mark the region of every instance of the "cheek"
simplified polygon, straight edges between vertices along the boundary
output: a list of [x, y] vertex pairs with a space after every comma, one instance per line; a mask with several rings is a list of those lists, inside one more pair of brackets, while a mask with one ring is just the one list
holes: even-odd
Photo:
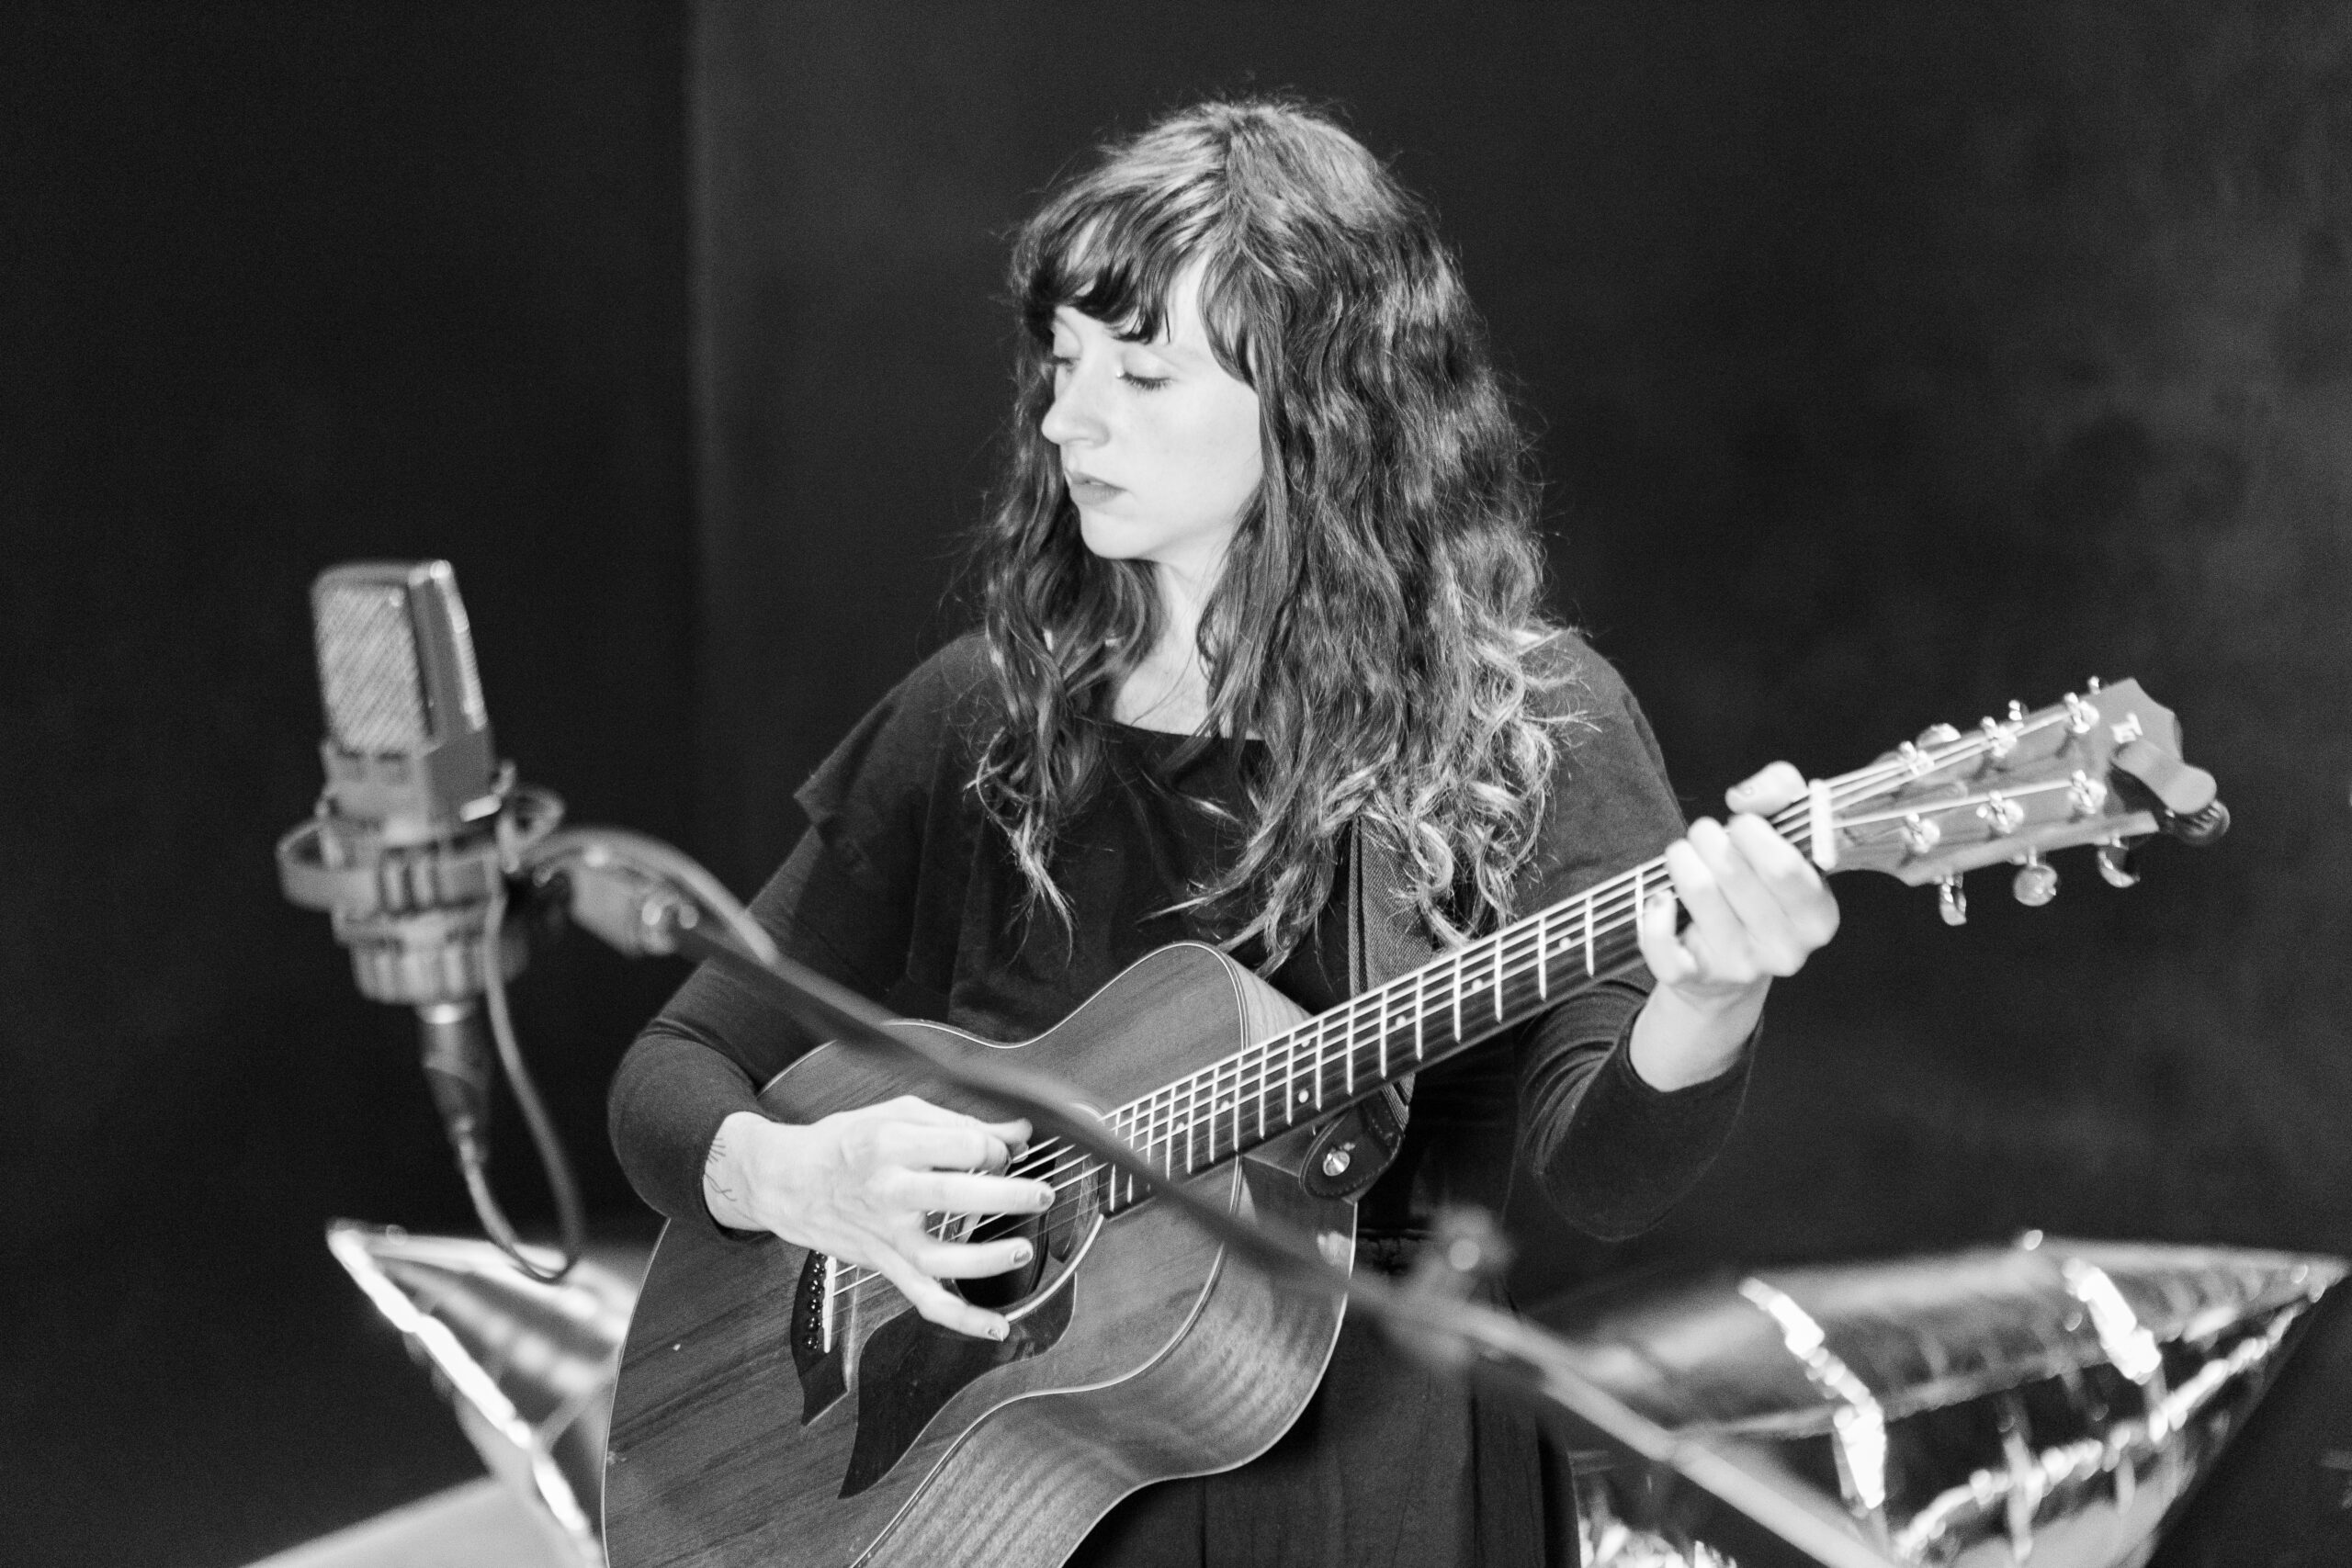
[[1262, 478], [1263, 465], [1255, 398], [1219, 409], [1203, 434], [1200, 472], [1220, 502], [1239, 508], [1254, 495]]

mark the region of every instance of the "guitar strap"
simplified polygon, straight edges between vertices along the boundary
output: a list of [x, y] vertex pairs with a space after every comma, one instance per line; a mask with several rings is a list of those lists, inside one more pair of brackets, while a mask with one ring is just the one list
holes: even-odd
[[[1403, 885], [1394, 855], [1358, 822], [1351, 828], [1348, 864], [1348, 942], [1349, 995], [1359, 996], [1428, 961], [1438, 951], [1396, 893]], [[1394, 1160], [1403, 1142], [1415, 1078], [1408, 1074], [1327, 1122], [1313, 1141], [1300, 1172], [1301, 1184], [1315, 1198], [1354, 1200], [1363, 1196]]]

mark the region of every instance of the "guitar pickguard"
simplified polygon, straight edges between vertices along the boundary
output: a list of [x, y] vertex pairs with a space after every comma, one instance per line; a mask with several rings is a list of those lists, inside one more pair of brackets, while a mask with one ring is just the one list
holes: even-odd
[[940, 1327], [909, 1309], [882, 1326], [865, 1342], [860, 1357], [860, 1394], [856, 1437], [839, 1495], [852, 1497], [881, 1480], [953, 1396], [986, 1372], [1040, 1354], [1058, 1341], [1070, 1320], [1072, 1291], [1060, 1288], [1028, 1313], [1013, 1320], [1005, 1341], [979, 1339]]

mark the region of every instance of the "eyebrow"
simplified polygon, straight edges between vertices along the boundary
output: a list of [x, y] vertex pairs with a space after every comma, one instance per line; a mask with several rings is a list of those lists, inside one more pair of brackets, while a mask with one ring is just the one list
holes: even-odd
[[[1111, 333], [1114, 341], [1182, 362], [1215, 358], [1213, 351], [1192, 348], [1175, 342], [1172, 337], [1148, 339], [1119, 332], [1114, 329]], [[1071, 330], [1065, 319], [1065, 313], [1091, 321], [1096, 319], [1083, 316], [1074, 306], [1063, 305], [1056, 309], [1052, 322], [1057, 329]], [[1172, 330], [1173, 324], [1172, 311], [1163, 318], [1163, 331]]]

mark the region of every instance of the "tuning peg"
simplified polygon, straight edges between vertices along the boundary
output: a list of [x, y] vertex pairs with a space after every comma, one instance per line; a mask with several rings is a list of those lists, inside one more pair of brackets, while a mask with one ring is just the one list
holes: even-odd
[[2134, 867], [2133, 848], [2120, 840], [2100, 845], [2097, 852], [2097, 862], [2101, 876], [2109, 886], [2119, 888], [2126, 888], [2138, 885], [2142, 876]]
[[1967, 902], [1960, 874], [1953, 874], [1938, 880], [1938, 906], [1939, 916], [1948, 926], [1960, 926], [1967, 921]]
[[2058, 892], [2059, 875], [2056, 868], [2042, 860], [2038, 851], [2030, 851], [2013, 880], [2012, 892], [2018, 902], [2029, 907], [2041, 907], [2052, 901]]
[[1960, 739], [1960, 731], [1951, 724], [1939, 723], [1921, 732], [1916, 743], [1921, 747], [1930, 747], [1949, 744]]
[[2199, 810], [2165, 824], [2166, 830], [2190, 847], [2204, 847], [2219, 840], [2229, 829], [2231, 818], [2228, 808], [2217, 798]]

